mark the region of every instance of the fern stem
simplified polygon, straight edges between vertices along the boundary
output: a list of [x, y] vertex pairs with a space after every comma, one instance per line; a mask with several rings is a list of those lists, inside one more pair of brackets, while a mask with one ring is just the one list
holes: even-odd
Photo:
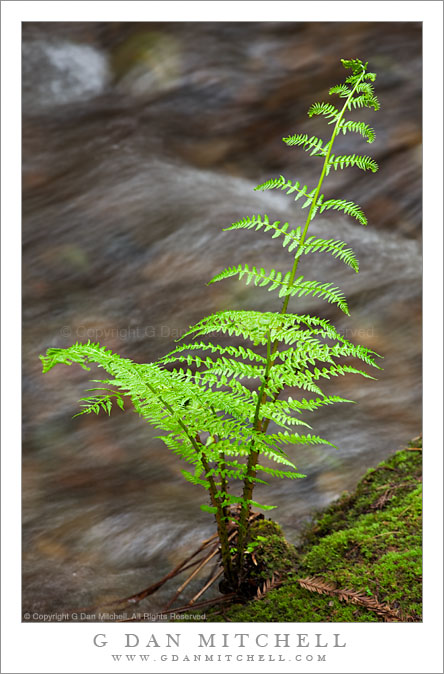
[[227, 521], [225, 517], [225, 513], [220, 501], [217, 497], [217, 488], [213, 476], [207, 476], [211, 469], [203, 452], [202, 451], [200, 459], [210, 484], [209, 492], [212, 504], [217, 510], [215, 515], [219, 540], [221, 548], [221, 553], [224, 575], [230, 587], [234, 587], [234, 582], [232, 564], [228, 534]]
[[[247, 523], [250, 511], [249, 501], [251, 500], [253, 491], [254, 483], [253, 481], [256, 475], [256, 467], [259, 455], [258, 451], [254, 449], [254, 439], [251, 445], [247, 463], [247, 470], [244, 482], [242, 500], [238, 524], [238, 536], [237, 549], [236, 572], [239, 584], [241, 579], [241, 575], [244, 559], [247, 531]], [[261, 424], [259, 420], [260, 407], [266, 399], [265, 388], [269, 377], [269, 373], [273, 363], [272, 357], [271, 340], [271, 333], [269, 330], [267, 340], [267, 361], [263, 380], [258, 395], [253, 424], [255, 430], [261, 430]]]
[[[361, 75], [347, 99], [338, 117], [329, 143], [323, 166], [316, 190], [309, 211], [305, 225], [299, 243], [295, 256], [295, 259], [288, 282], [288, 286], [291, 287], [294, 281], [296, 274], [300, 258], [299, 254], [307, 236], [309, 226], [320, 192], [327, 169], [332, 150], [333, 145], [345, 112], [351, 100], [365, 73], [364, 69]], [[284, 300], [281, 314], [285, 314], [287, 311], [290, 295], [287, 295]], [[273, 354], [279, 345], [275, 342]]]
[[[260, 452], [254, 449], [254, 441], [252, 441], [247, 464], [247, 470], [244, 480], [243, 496], [239, 518], [238, 548], [236, 570], [239, 578], [242, 571], [247, 533], [247, 522], [250, 509], [249, 502], [251, 501], [254, 485], [254, 479], [257, 472], [256, 467]], [[365, 68], [348, 97], [338, 117], [330, 140], [322, 169], [316, 189], [296, 252], [288, 283], [289, 289], [293, 285], [301, 256], [300, 252], [307, 236], [309, 227], [327, 170], [334, 142], [345, 112], [351, 100], [365, 73]], [[254, 419], [254, 426], [256, 430], [261, 430], [265, 433], [269, 424], [269, 418], [261, 425], [259, 419], [260, 407], [266, 400], [265, 388], [267, 384], [270, 370], [274, 362], [273, 357], [279, 346], [279, 341], [275, 340], [271, 348], [271, 337], [269, 333], [267, 344], [267, 362], [263, 381], [259, 390]], [[287, 314], [290, 294], [285, 297], [280, 314]]]
[[212, 504], [216, 509], [215, 515], [219, 540], [221, 547], [221, 554], [225, 577], [230, 585], [233, 586], [233, 574], [228, 535], [227, 520], [225, 516], [225, 511], [222, 505], [222, 501], [217, 497], [217, 488], [213, 476], [208, 474], [211, 470], [203, 450], [203, 446], [199, 437], [194, 438], [183, 421], [174, 414], [174, 411], [170, 404], [163, 400], [163, 399], [150, 384], [146, 381], [147, 386], [170, 414], [176, 419], [194, 448], [200, 459], [210, 485], [209, 489], [210, 497]]
[[[219, 452], [219, 460], [221, 475], [221, 491], [228, 493], [228, 482], [224, 473], [227, 469], [226, 461], [224, 452]], [[222, 508], [225, 521], [228, 515], [228, 510], [227, 506]]]

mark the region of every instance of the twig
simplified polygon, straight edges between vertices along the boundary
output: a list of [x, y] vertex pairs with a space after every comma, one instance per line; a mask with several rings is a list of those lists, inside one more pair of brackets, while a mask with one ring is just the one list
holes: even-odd
[[305, 589], [320, 594], [326, 594], [331, 596], [335, 596], [341, 601], [356, 604], [375, 612], [384, 619], [385, 622], [404, 621], [410, 621], [413, 619], [409, 616], [403, 616], [400, 610], [396, 609], [385, 603], [383, 604], [373, 597], [369, 597], [353, 590], [345, 589], [337, 589], [333, 584], [326, 582], [323, 578], [307, 577], [308, 578], [298, 579], [299, 584]]
[[216, 547], [199, 565], [193, 572], [181, 585], [177, 590], [175, 594], [169, 601], [161, 613], [166, 613], [171, 606], [174, 602], [187, 586], [205, 565], [209, 563], [214, 556], [218, 553], [218, 548]]
[[189, 602], [189, 606], [193, 605], [196, 600], [201, 596], [202, 596], [207, 589], [223, 574], [223, 569], [219, 569], [216, 574], [214, 574], [204, 586]]
[[[215, 556], [219, 549], [220, 548], [216, 548], [192, 574], [182, 584], [178, 589], [175, 594], [170, 600], [163, 610], [162, 612], [166, 613], [171, 606], [176, 600], [186, 587], [191, 581], [208, 562]], [[237, 528], [228, 537], [228, 543], [235, 537], [237, 533]]]

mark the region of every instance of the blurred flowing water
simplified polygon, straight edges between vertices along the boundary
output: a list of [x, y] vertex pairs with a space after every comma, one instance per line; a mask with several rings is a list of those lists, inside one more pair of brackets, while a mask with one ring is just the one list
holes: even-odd
[[[318, 412], [312, 418], [314, 431], [339, 445], [339, 450], [322, 447], [290, 450], [299, 470], [309, 476], [295, 483], [274, 482], [256, 498], [280, 506], [275, 515], [290, 540], [296, 541], [302, 522], [345, 490], [353, 488], [362, 474], [421, 431], [421, 25], [414, 23], [162, 23], [23, 23], [23, 610], [42, 612], [68, 610], [131, 594], [154, 582], [213, 531], [212, 518], [198, 509], [206, 496], [183, 481], [178, 463], [140, 418], [129, 411], [105, 417], [73, 417], [88, 382], [84, 370], [59, 367], [42, 377], [38, 356], [52, 346], [63, 347], [89, 338], [141, 363], [165, 354], [189, 325], [212, 312], [228, 308], [276, 309], [274, 295], [234, 281], [207, 287], [206, 282], [222, 267], [245, 262], [288, 270], [289, 254], [265, 234], [221, 231], [233, 221], [256, 212], [297, 225], [300, 212], [284, 194], [252, 192], [256, 183], [281, 175], [315, 185], [320, 163], [279, 140], [290, 133], [326, 134], [322, 120], [309, 120], [305, 113], [313, 100], [325, 100], [328, 87], [344, 78], [339, 58], [369, 59], [382, 111], [357, 111], [353, 118], [366, 120], [376, 129], [377, 140], [368, 150], [361, 137], [350, 133], [338, 142], [337, 152], [372, 154], [381, 166], [378, 174], [365, 175], [353, 168], [329, 176], [324, 194], [354, 200], [362, 206], [371, 224], [366, 228], [333, 212], [314, 221], [310, 233], [348, 241], [362, 262], [359, 275], [325, 255], [307, 257], [303, 271], [308, 278], [335, 282], [348, 296], [352, 318], [338, 317], [332, 306], [304, 298], [297, 308], [330, 317], [348, 338], [384, 354], [383, 368], [375, 382], [351, 377], [328, 383], [328, 389], [359, 403]], [[144, 605], [159, 609], [170, 589]]]

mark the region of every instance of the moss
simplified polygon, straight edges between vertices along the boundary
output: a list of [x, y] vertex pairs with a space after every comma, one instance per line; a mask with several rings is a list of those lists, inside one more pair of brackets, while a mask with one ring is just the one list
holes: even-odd
[[[251, 540], [262, 543], [254, 549], [259, 562], [256, 574], [258, 580], [269, 578], [276, 569], [287, 577], [282, 586], [267, 593], [264, 598], [208, 611], [206, 621], [263, 622], [379, 622], [383, 619], [368, 608], [342, 602], [335, 596], [319, 595], [302, 588], [296, 579], [315, 575], [342, 589], [353, 590], [399, 609], [411, 620], [419, 621], [421, 617], [421, 570], [422, 452], [403, 450], [367, 472], [353, 493], [345, 494], [322, 513], [304, 531], [301, 546], [296, 550], [286, 542], [278, 525], [266, 520], [260, 521], [252, 532]], [[410, 444], [415, 447], [421, 447], [418, 437]]]
[[355, 491], [350, 494], [346, 493], [323, 512], [319, 514], [317, 522], [308, 526], [303, 536], [306, 544], [315, 544], [322, 536], [349, 526], [354, 523], [357, 517], [378, 507], [378, 499], [383, 499], [385, 494], [386, 503], [392, 506], [401, 501], [406, 493], [417, 486], [422, 474], [422, 452], [403, 450], [395, 454], [388, 460], [381, 463], [375, 468], [368, 471], [359, 483]]
[[287, 542], [281, 528], [276, 522], [263, 519], [254, 523], [251, 528], [247, 550], [251, 548], [251, 552], [247, 554], [249, 576], [259, 583], [268, 579], [275, 573], [286, 574], [294, 568], [298, 557], [295, 547]]
[[208, 613], [206, 619], [210, 622], [223, 622], [227, 621], [240, 622], [378, 622], [378, 617], [374, 614], [362, 611], [353, 605], [341, 603], [337, 598], [314, 594], [302, 589], [298, 583], [288, 581], [283, 587], [271, 591], [261, 600], [252, 601], [244, 605], [238, 604], [225, 609]]

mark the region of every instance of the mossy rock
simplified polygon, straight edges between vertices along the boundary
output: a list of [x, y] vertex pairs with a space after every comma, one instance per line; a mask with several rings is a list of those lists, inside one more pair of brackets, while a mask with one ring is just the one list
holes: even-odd
[[[357, 593], [389, 608], [403, 621], [420, 621], [422, 594], [421, 584], [422, 540], [422, 452], [407, 450], [399, 452], [366, 473], [354, 492], [344, 495], [324, 511], [304, 531], [301, 544], [297, 549], [286, 542], [279, 526], [268, 520], [261, 520], [252, 528], [251, 541], [261, 543], [253, 548], [257, 563], [256, 569], [250, 569], [251, 578], [260, 584], [279, 572], [284, 579], [281, 586], [266, 593], [263, 598], [210, 610], [203, 619], [213, 622], [224, 621], [245, 622], [380, 622], [389, 618], [366, 606], [342, 601], [334, 594], [316, 594], [300, 586], [298, 579], [315, 577], [339, 589]], [[409, 444], [417, 448], [422, 446], [419, 438]], [[251, 558], [247, 564], [254, 565]]]
[[256, 595], [258, 590], [269, 580], [285, 577], [295, 566], [298, 556], [295, 547], [286, 540], [281, 527], [275, 522], [271, 520], [259, 519], [251, 525], [247, 547], [245, 570], [245, 581], [243, 587], [244, 593], [248, 596]]

